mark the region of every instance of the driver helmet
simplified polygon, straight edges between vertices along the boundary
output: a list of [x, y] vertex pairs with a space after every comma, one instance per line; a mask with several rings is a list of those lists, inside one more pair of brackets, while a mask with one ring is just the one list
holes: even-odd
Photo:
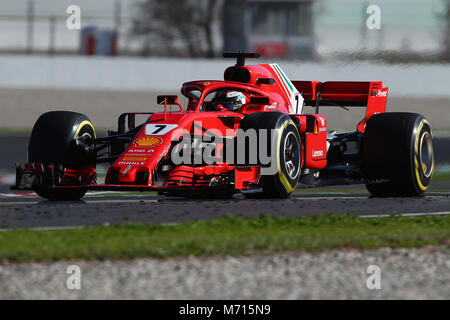
[[241, 92], [237, 91], [219, 91], [216, 95], [212, 101], [213, 102], [217, 105], [221, 105], [228, 110], [236, 112], [246, 103], [246, 99], [245, 95]]

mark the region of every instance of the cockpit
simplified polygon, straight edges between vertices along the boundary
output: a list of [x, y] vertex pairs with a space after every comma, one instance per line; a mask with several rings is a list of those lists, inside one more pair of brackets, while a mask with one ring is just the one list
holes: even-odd
[[255, 91], [250, 90], [247, 88], [241, 88], [238, 86], [224, 86], [223, 83], [215, 84], [212, 88], [208, 88], [208, 82], [206, 82], [207, 85], [203, 87], [195, 86], [184, 86], [181, 92], [188, 100], [186, 110], [189, 111], [195, 111], [197, 110], [202, 112], [217, 111], [226, 111], [239, 112], [243, 106], [249, 103], [250, 97], [261, 96], [261, 94]]

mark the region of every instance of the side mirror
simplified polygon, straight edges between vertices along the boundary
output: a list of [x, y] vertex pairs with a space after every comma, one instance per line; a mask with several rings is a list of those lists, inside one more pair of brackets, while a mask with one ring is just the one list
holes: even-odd
[[248, 103], [247, 103], [242, 107], [240, 111], [241, 113], [245, 113], [249, 110], [256, 111], [264, 111], [265, 106], [270, 104], [270, 101], [269, 97], [265, 96], [250, 96]]
[[251, 96], [248, 104], [253, 105], [266, 105], [270, 104], [270, 102], [269, 97], [261, 96]]
[[167, 104], [178, 104], [178, 96], [176, 95], [158, 95], [157, 98], [157, 103], [160, 104], [164, 103], [164, 102], [167, 98]]
[[182, 106], [178, 101], [178, 96], [176, 95], [158, 95], [157, 98], [157, 103], [160, 104], [164, 104], [165, 100], [168, 106], [169, 105], [176, 105], [180, 108], [181, 112], [184, 112], [184, 108]]
[[258, 78], [256, 82], [256, 84], [258, 84], [273, 85], [275, 83], [275, 79], [271, 78]]

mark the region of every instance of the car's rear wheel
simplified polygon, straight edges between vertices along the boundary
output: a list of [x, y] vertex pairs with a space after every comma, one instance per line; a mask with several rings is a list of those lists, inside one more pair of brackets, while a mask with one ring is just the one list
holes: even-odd
[[[88, 160], [78, 157], [71, 142], [75, 139], [82, 136], [87, 136], [95, 138], [95, 130], [89, 118], [83, 114], [66, 111], [51, 111], [40, 116], [33, 128], [29, 143], [28, 152], [28, 162], [37, 162], [46, 165], [53, 164], [56, 176], [62, 176], [64, 172], [64, 168], [69, 168], [76, 169], [88, 165]], [[78, 200], [84, 196], [87, 190], [82, 188], [64, 189], [57, 189], [47, 184], [40, 183], [33, 186], [34, 190], [40, 196], [50, 200]]]
[[[288, 116], [279, 112], [262, 112], [247, 115], [242, 121], [239, 128], [243, 130], [255, 129], [258, 134], [258, 146], [262, 138], [259, 134], [261, 129], [268, 130], [269, 134], [266, 135], [268, 150], [272, 149], [275, 153], [274, 155], [270, 154], [271, 161], [269, 165], [263, 165], [261, 170], [262, 174], [262, 188], [264, 197], [269, 198], [288, 198], [295, 188], [300, 177], [301, 165], [301, 142], [298, 130], [292, 119]], [[274, 133], [274, 139], [270, 139], [272, 130]], [[274, 142], [274, 148], [270, 148]]]
[[432, 135], [430, 126], [427, 120], [421, 115], [413, 113], [384, 113], [372, 116], [367, 123], [363, 140], [363, 150], [364, 174], [367, 181], [366, 187], [372, 196], [381, 197], [418, 196], [424, 193], [429, 187], [434, 168], [434, 159]]

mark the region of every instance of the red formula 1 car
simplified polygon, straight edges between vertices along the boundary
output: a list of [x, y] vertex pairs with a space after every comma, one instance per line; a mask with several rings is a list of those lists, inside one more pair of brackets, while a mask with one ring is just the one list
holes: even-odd
[[[188, 99], [186, 105], [180, 105], [177, 96], [158, 96], [158, 103], [165, 108], [163, 112], [151, 113], [144, 124], [135, 125], [136, 113], [123, 113], [119, 118], [117, 131], [109, 131], [106, 137], [97, 137], [93, 125], [86, 115], [73, 112], [53, 111], [42, 114], [35, 124], [30, 138], [27, 163], [18, 164], [15, 189], [35, 190], [42, 197], [53, 200], [78, 200], [89, 190], [154, 191], [166, 195], [196, 195], [221, 197], [240, 192], [250, 197], [287, 198], [300, 183], [316, 186], [335, 184], [365, 183], [372, 196], [420, 196], [429, 186], [434, 166], [432, 134], [429, 123], [422, 115], [411, 113], [385, 113], [388, 90], [380, 81], [362, 82], [347, 82], [291, 81], [277, 64], [245, 65], [245, 60], [259, 55], [239, 53], [223, 56], [237, 58], [237, 63], [225, 70], [224, 81], [207, 80], [184, 83], [180, 92]], [[355, 131], [341, 134], [327, 133], [327, 121], [318, 111], [321, 106], [366, 107], [365, 117], [356, 125]], [[110, 163], [104, 184], [97, 183], [96, 166], [100, 163]], [[313, 107], [314, 113], [302, 113], [304, 105]], [[168, 112], [175, 107], [180, 110]]]

